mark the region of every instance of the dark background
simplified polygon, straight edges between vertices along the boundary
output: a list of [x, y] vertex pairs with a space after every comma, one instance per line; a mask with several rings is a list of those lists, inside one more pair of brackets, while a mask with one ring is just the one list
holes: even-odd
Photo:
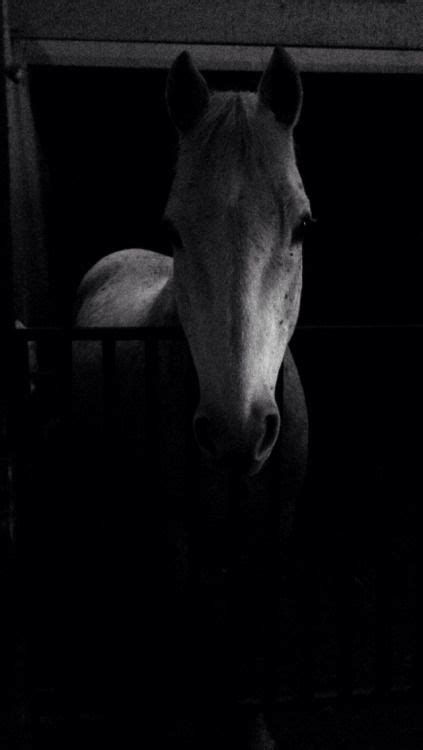
[[[395, 687], [409, 687], [416, 679], [422, 617], [418, 583], [423, 567], [421, 556], [421, 435], [423, 366], [421, 361], [423, 310], [421, 291], [422, 265], [421, 177], [423, 164], [423, 82], [419, 76], [304, 74], [304, 111], [296, 132], [298, 161], [318, 224], [305, 245], [304, 289], [300, 325], [292, 344], [305, 389], [311, 423], [311, 453], [308, 486], [298, 510], [296, 540], [310, 595], [306, 606], [313, 645], [312, 682], [319, 693], [339, 688], [340, 612], [343, 606], [352, 642], [352, 683], [359, 691], [374, 687], [378, 660], [384, 656]], [[75, 289], [84, 272], [103, 254], [129, 246], [166, 249], [160, 226], [176, 156], [176, 135], [164, 108], [165, 71], [146, 71], [32, 68], [31, 91], [36, 125], [50, 176], [48, 203], [51, 294], [55, 302], [54, 323], [69, 322]], [[38, 615], [32, 621], [33, 681], [40, 686], [60, 682], [72, 629], [66, 620], [68, 593], [63, 587], [61, 564], [73, 568], [68, 552], [61, 559], [62, 534], [69, 546], [68, 517], [76, 534], [81, 527], [88, 557], [98, 549], [103, 558], [92, 559], [89, 575], [96, 583], [100, 609], [90, 623], [100, 659], [111, 646], [111, 662], [119, 660], [121, 643], [129, 666], [121, 679], [130, 680], [131, 645], [137, 642], [137, 621], [131, 621], [129, 642], [125, 616], [136, 610], [138, 529], [143, 529], [144, 511], [134, 503], [128, 516], [133, 559], [128, 567], [125, 536], [113, 535], [115, 517], [111, 515], [113, 558], [109, 558], [108, 537], [95, 538], [99, 509], [74, 511], [71, 497], [64, 512], [60, 499], [62, 477], [53, 470], [56, 446], [42, 447], [36, 481], [42, 486], [48, 476], [43, 505], [29, 510], [31, 605]], [[295, 616], [281, 631], [284, 662], [281, 692], [297, 690], [305, 660]], [[256, 88], [258, 74], [209, 73], [206, 77], [213, 88]], [[114, 576], [114, 593], [125, 579], [125, 589], [113, 600], [103, 570]], [[384, 716], [381, 747], [387, 747], [391, 726]], [[376, 645], [381, 632], [393, 643], [384, 651]], [[56, 592], [65, 613], [57, 613], [50, 592]], [[95, 689], [84, 704], [91, 714]], [[384, 607], [385, 626], [377, 612], [381, 600]], [[114, 683], [108, 706], [120, 688]], [[85, 586], [86, 601], [90, 604], [90, 588]], [[373, 746], [367, 735], [361, 746]]]
[[[304, 109], [296, 134], [299, 164], [318, 224], [305, 249], [305, 281], [301, 323], [407, 323], [421, 321], [420, 284], [422, 265], [421, 177], [423, 164], [422, 134], [423, 130], [423, 85], [420, 76], [392, 75], [304, 74]], [[56, 298], [58, 319], [65, 317], [76, 284], [90, 265], [107, 252], [131, 246], [166, 249], [160, 230], [160, 221], [171, 182], [176, 150], [176, 134], [167, 116], [164, 100], [166, 71], [44, 68], [32, 69], [31, 88], [36, 125], [51, 177], [50, 214], [51, 289]], [[206, 73], [211, 88], [257, 88], [258, 73]]]

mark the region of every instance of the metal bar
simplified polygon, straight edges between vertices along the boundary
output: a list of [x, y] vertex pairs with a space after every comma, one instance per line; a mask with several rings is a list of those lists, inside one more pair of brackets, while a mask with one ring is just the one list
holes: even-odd
[[[118, 341], [155, 340], [165, 341], [180, 340], [185, 340], [185, 335], [182, 327], [152, 326], [145, 327], [98, 327], [76, 328], [69, 329], [69, 335], [73, 341], [100, 341], [109, 339]], [[325, 332], [334, 333], [344, 333], [361, 331], [372, 333], [423, 331], [423, 323], [407, 324], [371, 324], [367, 325], [357, 324], [311, 324], [297, 325], [296, 334], [301, 336], [313, 333]], [[10, 335], [27, 340], [37, 339], [41, 340], [60, 339], [63, 335], [64, 328], [54, 327], [32, 327], [13, 330]]]
[[395, 424], [395, 405], [391, 404], [394, 385], [392, 369], [384, 347], [379, 339], [374, 350], [377, 364], [368, 375], [368, 386], [371, 399], [373, 415], [369, 422], [369, 428], [374, 432], [373, 443], [373, 455], [375, 463], [373, 490], [374, 502], [377, 521], [377, 536], [375, 540], [376, 560], [376, 631], [375, 692], [380, 699], [389, 694], [392, 688], [393, 666], [392, 624], [393, 606], [393, 509], [401, 500], [390, 485], [388, 464], [391, 453], [392, 423]]
[[[152, 487], [157, 488], [159, 480], [159, 443], [160, 437], [158, 429], [158, 413], [159, 405], [158, 382], [159, 373], [158, 356], [158, 338], [146, 337], [145, 342], [145, 382], [146, 404], [146, 451], [147, 455], [146, 466], [147, 470], [153, 481]], [[156, 495], [156, 489], [153, 491]]]
[[196, 723], [201, 724], [205, 701], [204, 681], [205, 667], [205, 652], [207, 637], [207, 627], [204, 603], [204, 591], [202, 586], [201, 575], [203, 560], [204, 522], [202, 500], [201, 469], [201, 459], [198, 446], [195, 439], [192, 422], [199, 395], [198, 381], [193, 362], [189, 356], [189, 368], [186, 375], [185, 389], [186, 397], [185, 403], [184, 426], [186, 444], [184, 489], [185, 493], [184, 511], [187, 527], [188, 576], [186, 609], [187, 631], [182, 637], [188, 644], [191, 656], [187, 671], [188, 676], [184, 697], [188, 702]]
[[382, 697], [389, 693], [392, 687], [392, 572], [392, 561], [389, 540], [385, 539], [380, 550], [377, 568], [376, 611], [376, 682], [375, 686], [377, 695]]
[[354, 622], [354, 612], [352, 603], [353, 583], [351, 564], [351, 551], [345, 541], [343, 549], [339, 544], [335, 573], [336, 587], [336, 595], [337, 645], [338, 649], [337, 658], [337, 672], [336, 676], [338, 699], [342, 702], [350, 701], [352, 695], [353, 681], [353, 644]]
[[300, 568], [297, 564], [296, 579], [297, 619], [297, 633], [300, 658], [298, 681], [298, 699], [301, 706], [310, 706], [315, 694], [314, 673], [315, 647], [315, 622], [319, 604], [317, 592], [318, 591], [314, 561], [313, 562], [306, 552]]
[[59, 371], [60, 391], [59, 395], [60, 403], [60, 415], [62, 419], [63, 428], [69, 427], [72, 419], [72, 389], [73, 367], [73, 346], [72, 329], [64, 328], [58, 338], [59, 362]]
[[[155, 336], [146, 339], [144, 344], [145, 360], [145, 432], [143, 437], [145, 448], [143, 453], [142, 480], [146, 494], [142, 501], [146, 506], [146, 513], [149, 523], [148, 561], [143, 590], [147, 598], [148, 623], [145, 630], [150, 634], [150, 648], [144, 647], [143, 679], [148, 680], [149, 712], [154, 711], [163, 699], [166, 681], [166, 671], [170, 665], [166, 658], [168, 619], [168, 601], [166, 595], [169, 590], [167, 554], [168, 505], [169, 499], [166, 494], [164, 476], [167, 467], [163, 464], [160, 427], [163, 419], [160, 392], [161, 361], [160, 340]], [[133, 692], [130, 686], [129, 693]]]
[[225, 577], [224, 581], [225, 591], [225, 607], [226, 611], [224, 641], [223, 647], [224, 651], [223, 663], [227, 670], [225, 674], [221, 674], [221, 690], [223, 707], [230, 710], [237, 698], [238, 688], [240, 657], [238, 645], [239, 639], [239, 629], [242, 625], [240, 615], [242, 608], [242, 575], [240, 564], [241, 539], [240, 534], [242, 507], [248, 492], [245, 482], [235, 474], [229, 473], [227, 483], [227, 513], [225, 521], [224, 551], [225, 557]]
[[[315, 508], [317, 498], [307, 474], [301, 498], [302, 502], [297, 507], [297, 515], [295, 533], [294, 585], [295, 589], [296, 605], [297, 648], [299, 660], [297, 684], [298, 701], [300, 705], [306, 707], [310, 706], [315, 696], [315, 678], [314, 674], [316, 627], [319, 617], [320, 600], [319, 595], [319, 567], [316, 563], [316, 545], [314, 521], [313, 514], [307, 513], [307, 518], [303, 515], [306, 507], [309, 511]], [[309, 445], [309, 470], [313, 471], [314, 447], [312, 438]]]
[[11, 335], [28, 340], [33, 339], [47, 340], [52, 339], [60, 339], [65, 335], [72, 341], [101, 341], [105, 340], [120, 341], [161, 341], [184, 340], [185, 336], [182, 328], [176, 327], [100, 327], [72, 328], [66, 329], [55, 327], [33, 327], [25, 329], [15, 329]]
[[423, 698], [423, 546], [422, 542], [423, 532], [423, 515], [419, 496], [416, 512], [416, 539], [415, 543], [416, 547], [416, 576], [415, 580], [416, 596], [416, 607], [414, 627], [415, 629], [415, 642], [413, 658], [413, 689], [421, 701]]
[[[161, 497], [156, 481], [160, 478], [160, 462], [158, 458], [158, 447], [160, 439], [157, 416], [158, 404], [158, 344], [162, 335], [184, 339], [180, 329], [132, 329], [128, 332], [121, 329], [88, 329], [76, 332], [77, 340], [100, 340], [104, 342], [105, 361], [105, 377], [109, 378], [114, 369], [115, 339], [120, 340], [120, 334], [125, 333], [124, 340], [135, 340], [139, 337], [146, 342], [146, 360], [147, 414], [148, 456], [147, 465], [151, 478], [150, 488], [156, 499]], [[351, 550], [341, 547], [336, 561], [338, 598], [337, 607], [339, 647], [338, 672], [338, 691], [341, 699], [350, 699], [352, 694], [352, 641], [354, 630], [352, 587], [352, 573], [350, 563]], [[380, 694], [390, 690], [392, 647], [390, 636], [391, 608], [391, 564], [389, 536], [382, 547], [378, 573], [378, 586], [376, 691]], [[26, 342], [36, 337], [34, 331], [39, 330], [41, 339], [59, 339], [63, 354], [63, 387], [69, 393], [70, 381], [69, 377], [74, 330], [50, 329], [24, 329], [13, 332], [11, 339], [16, 345], [19, 352], [25, 352], [26, 364], [16, 365], [16, 372], [22, 373], [24, 391], [28, 386]], [[312, 622], [315, 603], [313, 596], [314, 583], [313, 570], [305, 571], [303, 606], [304, 650], [306, 668], [302, 696], [312, 697], [312, 655], [313, 645]], [[238, 517], [240, 492], [238, 485], [234, 482], [234, 501], [229, 512], [227, 541], [228, 547], [228, 597], [236, 590]], [[422, 669], [423, 659], [421, 653], [416, 660], [416, 686], [422, 685]], [[113, 376], [105, 387], [105, 397], [108, 404], [113, 402]], [[193, 505], [197, 499], [194, 476], [190, 482], [189, 494]], [[66, 424], [71, 402], [63, 400], [63, 409]], [[17, 409], [22, 409], [26, 396], [17, 398]], [[381, 535], [388, 534], [390, 525], [385, 523], [381, 529]], [[231, 638], [236, 639], [236, 629], [233, 625], [233, 619]], [[387, 330], [387, 327], [367, 327], [373, 330]], [[419, 628], [421, 633], [422, 614], [420, 610]], [[195, 535], [195, 518], [191, 533]], [[13, 414], [13, 424], [18, 425]], [[228, 644], [228, 652], [231, 657], [231, 650]], [[265, 700], [271, 700], [268, 694]]]
[[[57, 387], [55, 404], [57, 419], [47, 440], [46, 447], [46, 457], [48, 466], [43, 466], [43, 478], [46, 486], [49, 520], [53, 525], [55, 538], [52, 542], [52, 547], [56, 552], [56, 576], [61, 580], [61, 585], [52, 604], [52, 612], [57, 618], [59, 631], [58, 635], [63, 663], [62, 682], [56, 686], [54, 699], [63, 718], [61, 729], [70, 745], [78, 745], [78, 718], [79, 712], [77, 687], [79, 679], [78, 668], [78, 648], [75, 626], [74, 596], [77, 564], [77, 555], [74, 543], [78, 536], [78, 526], [81, 520], [75, 502], [81, 492], [80, 475], [75, 470], [72, 425], [72, 401], [73, 355], [72, 328], [65, 326], [59, 334], [51, 337], [41, 334], [39, 341], [51, 341], [57, 368]], [[56, 505], [53, 501], [56, 493], [60, 493]], [[53, 513], [54, 522], [50, 521]]]
[[107, 430], [113, 431], [116, 402], [116, 341], [110, 338], [102, 340], [102, 356], [103, 378], [103, 396], [105, 421]]
[[25, 609], [27, 605], [26, 596], [26, 571], [24, 559], [25, 526], [24, 513], [29, 488], [27, 470], [28, 444], [30, 439], [29, 400], [30, 387], [29, 380], [28, 347], [27, 342], [15, 340], [10, 351], [13, 376], [8, 389], [6, 436], [6, 446], [8, 469], [8, 506], [2, 524], [5, 534], [4, 544], [5, 558], [1, 567], [2, 586], [6, 596], [5, 617], [2, 623], [2, 640], [7, 650], [5, 657], [2, 672], [6, 681], [7, 697], [6, 701], [9, 705], [9, 723], [10, 741], [19, 744], [28, 738], [28, 724], [25, 706], [26, 702], [27, 662], [26, 655], [27, 639]]
[[24, 458], [26, 450], [25, 439], [29, 433], [25, 422], [28, 416], [28, 401], [30, 393], [30, 379], [28, 357], [28, 343], [24, 340], [15, 339], [11, 353], [14, 376], [9, 386], [8, 397], [9, 415], [7, 433], [7, 438], [11, 459], [10, 474], [12, 497], [11, 504], [8, 509], [9, 517], [8, 522], [9, 542], [13, 545], [16, 540], [16, 530], [17, 510], [15, 502], [20, 493], [21, 471], [24, 465]]
[[[268, 507], [266, 511], [265, 528], [266, 543], [263, 552], [264, 561], [263, 572], [263, 620], [266, 624], [266, 636], [264, 640], [264, 670], [262, 690], [262, 699], [265, 710], [271, 710], [277, 698], [279, 686], [276, 665], [278, 661], [280, 630], [280, 615], [279, 606], [283, 583], [282, 570], [281, 537], [281, 505], [283, 498], [281, 494], [282, 478], [278, 452], [276, 446], [269, 460], [269, 467], [271, 478]], [[277, 382], [276, 391], [276, 398], [281, 418], [281, 426], [278, 440], [282, 441], [283, 421], [284, 385], [284, 366], [282, 362]]]

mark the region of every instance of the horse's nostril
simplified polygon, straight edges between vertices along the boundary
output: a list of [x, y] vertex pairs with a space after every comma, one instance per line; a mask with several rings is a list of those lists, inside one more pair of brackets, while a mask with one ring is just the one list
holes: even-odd
[[211, 424], [208, 418], [203, 416], [194, 418], [194, 433], [200, 447], [205, 451], [213, 456], [216, 456], [216, 446], [212, 434], [212, 429]]
[[267, 415], [264, 420], [264, 426], [261, 440], [257, 446], [256, 455], [256, 460], [260, 459], [273, 448], [279, 433], [280, 419], [279, 415], [276, 411]]

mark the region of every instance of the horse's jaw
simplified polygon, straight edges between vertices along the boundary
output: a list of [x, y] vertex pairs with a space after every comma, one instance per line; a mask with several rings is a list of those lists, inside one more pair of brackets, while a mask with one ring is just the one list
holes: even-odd
[[229, 477], [234, 478], [247, 479], [258, 475], [262, 471], [270, 456], [270, 455], [261, 460], [252, 459], [247, 456], [228, 456], [218, 461]]

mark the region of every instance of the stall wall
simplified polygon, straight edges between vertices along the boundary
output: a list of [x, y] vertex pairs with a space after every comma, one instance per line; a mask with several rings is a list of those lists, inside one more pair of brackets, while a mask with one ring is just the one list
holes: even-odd
[[401, 49], [423, 49], [423, 17], [421, 0], [289, 0], [198, 0], [122, 0], [118, 3], [113, 0], [73, 2], [66, 0], [10, 0], [11, 26], [26, 38], [125, 41], [162, 41], [192, 43], [209, 43], [266, 45], [278, 43], [303, 46], [334, 46]]

